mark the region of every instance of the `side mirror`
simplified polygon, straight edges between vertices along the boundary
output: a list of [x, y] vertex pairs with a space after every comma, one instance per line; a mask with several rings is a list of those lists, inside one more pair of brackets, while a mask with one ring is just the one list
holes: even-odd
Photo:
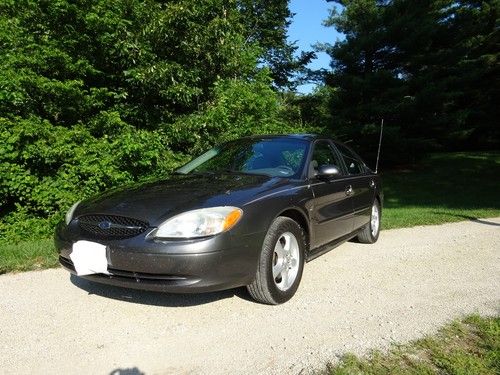
[[341, 173], [338, 167], [334, 165], [321, 165], [318, 169], [317, 177], [323, 179], [332, 179], [341, 175]]

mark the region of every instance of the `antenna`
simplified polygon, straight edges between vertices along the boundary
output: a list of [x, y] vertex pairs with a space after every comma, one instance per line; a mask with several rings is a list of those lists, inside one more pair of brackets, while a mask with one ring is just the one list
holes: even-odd
[[377, 175], [378, 171], [379, 158], [380, 154], [381, 146], [383, 131], [384, 120], [382, 117], [380, 129], [380, 134], [378, 147], [376, 163], [375, 172]]

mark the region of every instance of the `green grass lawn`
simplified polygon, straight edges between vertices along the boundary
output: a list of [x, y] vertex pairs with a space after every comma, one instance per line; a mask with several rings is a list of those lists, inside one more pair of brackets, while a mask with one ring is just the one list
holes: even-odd
[[388, 352], [375, 351], [362, 358], [349, 354], [342, 357], [339, 363], [327, 366], [320, 374], [337, 375], [352, 375], [356, 374], [373, 375], [398, 375], [407, 374], [422, 375], [433, 374], [494, 375], [500, 373], [500, 318], [472, 316], [460, 321], [456, 321], [444, 327], [435, 335], [404, 345], [393, 345]]
[[[500, 153], [451, 153], [431, 155], [416, 166], [408, 169], [382, 173], [385, 197], [382, 226], [386, 229], [422, 225], [428, 225], [479, 218], [500, 216]], [[47, 268], [57, 266], [57, 257], [51, 240], [43, 240], [10, 244], [0, 243], [0, 273]]]
[[13, 244], [0, 243], [0, 274], [15, 271], [24, 271], [49, 268], [56, 267], [58, 264], [58, 258], [52, 239], [42, 239], [38, 241], [30, 241]]
[[456, 153], [434, 154], [426, 158], [417, 166], [403, 170], [386, 172], [382, 174], [384, 192], [385, 196], [382, 227], [385, 229], [416, 226], [417, 225], [430, 225], [488, 217], [500, 216], [500, 153], [492, 153]]

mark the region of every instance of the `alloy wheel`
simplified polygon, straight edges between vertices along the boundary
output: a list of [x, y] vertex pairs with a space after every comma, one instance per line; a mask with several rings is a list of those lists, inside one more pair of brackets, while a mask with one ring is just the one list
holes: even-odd
[[279, 238], [275, 246], [273, 256], [272, 271], [274, 283], [280, 290], [285, 291], [289, 289], [293, 284], [297, 276], [299, 268], [299, 246], [296, 237], [290, 232], [284, 232]]
[[371, 230], [372, 237], [376, 237], [378, 233], [380, 224], [379, 217], [379, 211], [378, 206], [375, 202], [372, 207], [371, 218], [370, 226]]

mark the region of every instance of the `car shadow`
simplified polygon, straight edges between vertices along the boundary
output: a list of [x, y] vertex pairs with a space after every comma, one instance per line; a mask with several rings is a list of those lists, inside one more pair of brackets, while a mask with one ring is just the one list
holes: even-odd
[[131, 368], [118, 368], [111, 371], [109, 375], [145, 375], [145, 373], [141, 371], [140, 370], [139, 368], [135, 367]]
[[241, 299], [250, 301], [251, 299], [244, 287], [217, 292], [193, 294], [177, 294], [138, 290], [97, 283], [78, 277], [74, 275], [70, 275], [70, 280], [72, 284], [81, 289], [86, 291], [90, 295], [96, 295], [126, 302], [146, 305], [170, 307], [185, 307], [201, 305], [214, 302], [219, 300], [236, 297]]

